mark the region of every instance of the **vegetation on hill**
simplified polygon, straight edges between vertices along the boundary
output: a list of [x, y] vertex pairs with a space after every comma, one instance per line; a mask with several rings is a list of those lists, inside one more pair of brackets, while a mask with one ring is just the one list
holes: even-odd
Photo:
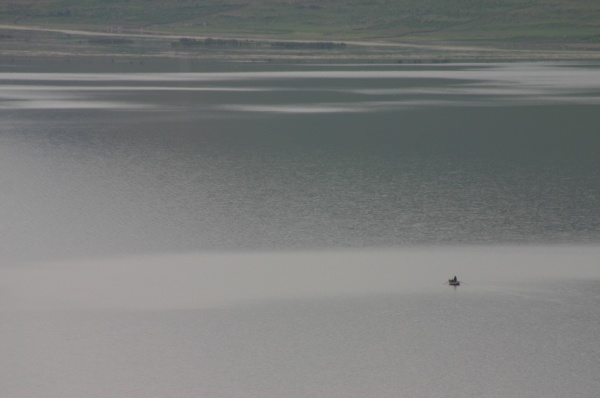
[[121, 57], [184, 57], [207, 60], [305, 60], [425, 62], [577, 59], [600, 59], [600, 0], [0, 0], [0, 56]]
[[97, 30], [118, 32], [125, 31], [164, 32], [180, 35], [201, 35], [208, 36], [312, 40], [409, 40], [515, 42], [533, 41], [540, 42], [600, 42], [600, 2], [596, 0], [251, 0], [11, 0], [0, 0], [0, 23]]

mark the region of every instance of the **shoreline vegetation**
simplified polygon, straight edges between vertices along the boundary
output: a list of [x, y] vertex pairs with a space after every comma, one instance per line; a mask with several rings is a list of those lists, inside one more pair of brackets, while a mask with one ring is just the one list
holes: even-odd
[[488, 43], [463, 43], [367, 40], [339, 40], [334, 41], [312, 40], [288, 40], [253, 37], [242, 38], [230, 37], [184, 35], [127, 30], [105, 32], [90, 30], [0, 24], [0, 61], [9, 62], [16, 59], [33, 58], [78, 59], [105, 59], [139, 61], [152, 58], [185, 59], [202, 62], [328, 62], [343, 63], [352, 62], [414, 64], [423, 63], [560, 61], [600, 61], [600, 45], [592, 43], [508, 43], [504, 42]]
[[342, 50], [347, 47], [346, 43], [341, 42], [337, 43], [336, 42], [314, 41], [310, 42], [304, 41], [275, 41], [253, 40], [246, 39], [242, 40], [238, 39], [223, 39], [217, 38], [215, 39], [210, 37], [200, 40], [192, 38], [188, 38], [184, 37], [170, 43], [174, 47], [192, 47], [225, 48], [276, 48], [292, 50], [296, 50], [300, 49], [305, 50]]
[[399, 0], [330, 0], [319, 2], [312, 0], [279, 1], [273, 0], [201, 2], [194, 0], [25, 0], [0, 4], [0, 56], [2, 60], [26, 57], [131, 59], [172, 58], [211, 62], [225, 61], [290, 62], [376, 62], [393, 63], [486, 62], [581, 60], [600, 60], [600, 7], [597, 0], [573, 0], [568, 2], [557, 0], [452, 0]]
[[228, 61], [237, 62], [375, 62], [406, 64], [421, 63], [487, 62], [550, 61], [600, 61], [600, 45], [562, 45], [522, 43], [516, 44], [499, 43], [475, 45], [471, 43], [431, 43], [380, 41], [273, 40], [262, 38], [242, 38], [163, 34], [126, 31], [116, 32], [107, 32], [0, 24], [0, 59], [5, 62], [19, 58], [93, 59], [140, 60], [155, 58], [172, 58], [211, 62]]

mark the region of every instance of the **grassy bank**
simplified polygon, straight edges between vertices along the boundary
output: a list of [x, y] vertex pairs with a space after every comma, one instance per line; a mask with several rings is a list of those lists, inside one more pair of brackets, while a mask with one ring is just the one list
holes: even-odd
[[600, 3], [596, 0], [357, 0], [294, 1], [268, 0], [241, 1], [237, 0], [204, 1], [189, 0], [25, 0], [18, 2], [0, 2], [0, 22], [54, 26], [119, 31], [128, 30], [165, 31], [178, 34], [272, 37], [284, 39], [355, 40], [382, 38], [393, 40], [402, 37], [423, 40], [469, 40], [595, 42], [600, 42]]
[[[0, 37], [0, 54], [9, 56], [33, 52], [76, 55], [186, 56], [209, 59], [222, 57], [245, 58], [252, 56], [262, 59], [357, 59], [413, 61], [421, 59], [443, 60], [484, 59], [488, 60], [598, 58], [600, 47], [600, 3], [596, 0], [338, 0], [309, 1], [255, 0], [251, 1], [133, 0], [25, 0], [18, 2], [0, 2]], [[200, 43], [209, 38], [227, 41], [277, 42], [281, 45], [237, 46], [172, 45], [188, 38], [191, 43]], [[291, 40], [308, 44], [302, 45], [284, 44]]]

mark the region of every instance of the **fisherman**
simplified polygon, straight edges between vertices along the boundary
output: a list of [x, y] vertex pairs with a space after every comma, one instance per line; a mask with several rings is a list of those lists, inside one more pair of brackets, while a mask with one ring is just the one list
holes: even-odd
[[454, 276], [453, 280], [451, 281], [456, 282], [457, 282], [457, 276]]

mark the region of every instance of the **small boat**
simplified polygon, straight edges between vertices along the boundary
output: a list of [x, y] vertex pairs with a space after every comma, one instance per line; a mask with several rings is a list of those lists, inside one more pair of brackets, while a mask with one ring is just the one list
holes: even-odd
[[456, 276], [453, 278], [448, 280], [448, 284], [451, 286], [460, 286], [460, 282], [457, 278]]

